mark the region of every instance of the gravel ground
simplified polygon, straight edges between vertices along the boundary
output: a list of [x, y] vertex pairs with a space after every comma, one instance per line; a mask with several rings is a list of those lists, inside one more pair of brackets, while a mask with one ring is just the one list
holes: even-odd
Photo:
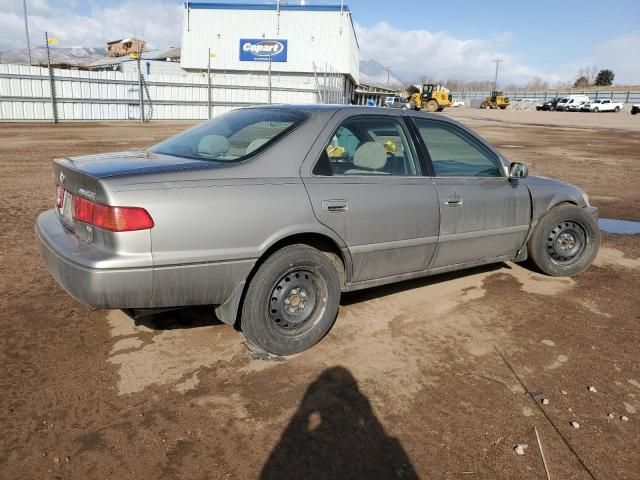
[[[574, 279], [553, 279], [507, 263], [344, 295], [336, 325], [325, 339], [311, 350], [281, 362], [252, 359], [235, 329], [215, 322], [207, 309], [187, 309], [134, 321], [120, 311], [91, 311], [72, 300], [46, 273], [35, 249], [33, 227], [37, 214], [52, 205], [51, 159], [59, 156], [119, 150], [148, 145], [186, 127], [188, 123], [154, 123], [151, 123], [7, 124], [0, 125], [0, 175], [2, 179], [0, 315], [0, 478], [86, 478], [276, 479], [301, 478], [546, 479], [534, 430], [538, 431], [553, 479], [640, 479], [640, 326], [640, 236], [604, 235], [600, 256], [592, 267]], [[640, 174], [640, 119], [629, 115], [491, 111], [452, 109], [446, 112], [479, 131], [511, 158], [528, 162], [532, 171], [574, 182], [589, 192], [604, 216], [640, 220], [638, 178]], [[514, 452], [515, 444], [528, 444], [522, 456]]]

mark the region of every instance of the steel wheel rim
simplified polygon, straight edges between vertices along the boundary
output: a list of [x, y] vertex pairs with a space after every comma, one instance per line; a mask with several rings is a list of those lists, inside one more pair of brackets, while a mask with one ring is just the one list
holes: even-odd
[[547, 253], [550, 259], [555, 263], [561, 265], [567, 265], [575, 262], [579, 260], [585, 250], [587, 243], [587, 235], [583, 226], [577, 222], [569, 221], [564, 221], [555, 226], [550, 232], [547, 238]]
[[297, 268], [291, 270], [282, 276], [274, 285], [268, 298], [269, 318], [271, 325], [282, 334], [293, 336], [297, 336], [305, 333], [315, 326], [322, 317], [326, 306], [328, 290], [325, 280], [318, 274], [310, 269]]

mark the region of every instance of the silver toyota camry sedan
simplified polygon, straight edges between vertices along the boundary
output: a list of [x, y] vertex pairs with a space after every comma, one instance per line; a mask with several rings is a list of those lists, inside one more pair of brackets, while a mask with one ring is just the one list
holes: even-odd
[[509, 161], [475, 133], [445, 116], [404, 110], [340, 106], [290, 105], [238, 109], [209, 120], [146, 150], [58, 159], [54, 163], [55, 196], [53, 208], [38, 216], [36, 231], [40, 253], [51, 275], [78, 301], [93, 308], [150, 309], [212, 304], [218, 320], [239, 326], [251, 347], [279, 355], [293, 354], [311, 347], [326, 334], [336, 319], [341, 293], [506, 260], [523, 261], [528, 258], [536, 269], [553, 276], [573, 276], [587, 268], [597, 254], [600, 240], [595, 209], [581, 189], [556, 180], [530, 175], [525, 164]]

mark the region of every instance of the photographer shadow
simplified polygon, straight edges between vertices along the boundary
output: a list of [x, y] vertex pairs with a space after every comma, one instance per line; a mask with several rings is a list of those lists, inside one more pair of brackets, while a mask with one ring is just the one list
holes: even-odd
[[324, 371], [308, 388], [300, 405], [265, 464], [260, 475], [260, 480], [306, 479], [418, 479], [417, 475], [407, 455], [398, 440], [387, 435], [383, 427], [374, 414], [368, 400], [359, 389], [356, 380], [348, 370], [342, 367], [334, 367]]

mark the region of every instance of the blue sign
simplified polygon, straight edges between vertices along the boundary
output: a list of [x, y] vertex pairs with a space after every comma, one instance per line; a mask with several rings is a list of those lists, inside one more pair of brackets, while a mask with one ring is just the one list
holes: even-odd
[[270, 57], [272, 62], [287, 62], [287, 40], [263, 39], [240, 39], [240, 61], [269, 61]]

